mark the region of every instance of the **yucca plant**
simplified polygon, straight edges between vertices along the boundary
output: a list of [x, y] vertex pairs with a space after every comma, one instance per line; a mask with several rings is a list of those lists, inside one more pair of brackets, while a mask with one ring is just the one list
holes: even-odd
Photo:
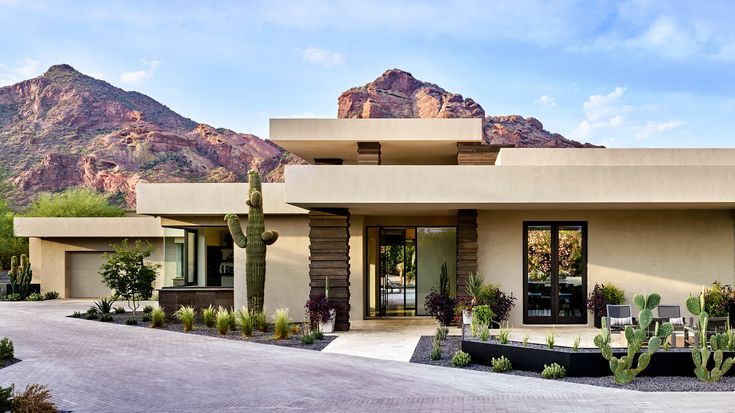
[[216, 313], [216, 326], [217, 330], [220, 335], [225, 335], [229, 332], [230, 328], [230, 316], [228, 311], [222, 307], [220, 307]]
[[202, 310], [202, 320], [205, 326], [209, 328], [211, 328], [215, 326], [215, 313], [214, 309], [212, 305], [209, 306], [209, 307]]
[[109, 314], [113, 311], [113, 307], [115, 300], [107, 297], [103, 297], [98, 300], [94, 302], [94, 305], [100, 314]]
[[236, 315], [239, 326], [241, 330], [242, 335], [248, 337], [252, 336], [253, 332], [253, 318], [250, 313], [246, 306], [242, 306], [242, 308], [238, 311]]
[[466, 293], [471, 299], [472, 306], [478, 302], [478, 298], [481, 294], [483, 289], [483, 285], [484, 279], [482, 275], [478, 273], [470, 273], [470, 275], [466, 285]]
[[281, 340], [289, 338], [289, 322], [288, 309], [282, 308], [276, 310], [274, 314], [274, 339]]
[[193, 324], [196, 312], [192, 306], [185, 306], [181, 305], [179, 309], [173, 314], [182, 324], [185, 332], [193, 330]]
[[165, 312], [163, 308], [159, 306], [160, 307], [155, 307], [151, 313], [151, 327], [162, 327], [164, 326], [165, 318]]

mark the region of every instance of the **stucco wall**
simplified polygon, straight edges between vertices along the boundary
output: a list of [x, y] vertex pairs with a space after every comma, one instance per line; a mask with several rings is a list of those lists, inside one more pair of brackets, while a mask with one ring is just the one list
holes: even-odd
[[[57, 291], [63, 299], [69, 295], [70, 278], [67, 272], [67, 252], [104, 252], [113, 250], [109, 244], [119, 243], [122, 238], [60, 238], [44, 239], [31, 237], [29, 244], [30, 261], [33, 269], [33, 283], [41, 283], [41, 292], [52, 291]], [[153, 253], [149, 259], [151, 263], [162, 265], [164, 260], [163, 249], [163, 238], [148, 238], [154, 249]], [[154, 287], [159, 288], [163, 282], [163, 271], [161, 267]], [[128, 241], [134, 243], [134, 238]]]
[[735, 241], [732, 212], [723, 210], [702, 210], [698, 211], [479, 211], [478, 218], [479, 256], [479, 270], [488, 282], [499, 283], [506, 292], [512, 292], [518, 299], [510, 320], [511, 325], [522, 325], [523, 261], [523, 220], [576, 220], [588, 222], [588, 290], [596, 283], [612, 282], [624, 289], [629, 303], [635, 293], [658, 292], [662, 297], [662, 304], [680, 304], [685, 314], [684, 301], [690, 292], [695, 293], [705, 284], [710, 284], [714, 279], [733, 284], [735, 267]]
[[[276, 243], [268, 247], [266, 263], [265, 309], [270, 319], [277, 308], [288, 307], [290, 316], [293, 321], [303, 321], [305, 317], [304, 305], [309, 293], [309, 243], [308, 239], [309, 223], [308, 216], [302, 215], [292, 216], [266, 216], [265, 221], [266, 229], [278, 231], [279, 237]], [[247, 303], [245, 276], [246, 250], [236, 247], [234, 252], [235, 268], [234, 289], [235, 293], [234, 300], [235, 308], [239, 308]], [[244, 231], [247, 224], [247, 219], [242, 216], [241, 223]]]

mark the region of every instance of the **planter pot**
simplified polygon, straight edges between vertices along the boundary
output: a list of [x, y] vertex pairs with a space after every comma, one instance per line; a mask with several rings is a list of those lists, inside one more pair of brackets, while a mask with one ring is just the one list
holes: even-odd
[[327, 333], [331, 333], [334, 331], [334, 327], [336, 315], [336, 310], [331, 308], [330, 312], [330, 316], [328, 321], [319, 323], [319, 328], [321, 332]]
[[594, 317], [594, 327], [599, 329], [600, 328], [602, 327], [601, 319], [603, 318], [599, 315], [595, 314]]
[[463, 325], [471, 325], [472, 323], [472, 311], [468, 309], [462, 311], [462, 315]]

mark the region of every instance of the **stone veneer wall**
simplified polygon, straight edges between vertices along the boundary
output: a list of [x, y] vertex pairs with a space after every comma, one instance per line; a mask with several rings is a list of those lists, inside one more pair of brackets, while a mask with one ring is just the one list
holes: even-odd
[[310, 220], [309, 239], [310, 263], [309, 267], [310, 289], [310, 298], [325, 291], [326, 278], [329, 277], [329, 300], [337, 303], [337, 311], [334, 330], [345, 331], [349, 329], [350, 293], [350, 274], [349, 243], [350, 236], [349, 225], [349, 211], [344, 209], [325, 209], [323, 210], [311, 210], [309, 214]]

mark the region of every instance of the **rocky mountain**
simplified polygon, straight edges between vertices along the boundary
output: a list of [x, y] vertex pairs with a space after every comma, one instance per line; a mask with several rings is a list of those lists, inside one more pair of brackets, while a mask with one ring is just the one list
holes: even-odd
[[338, 118], [430, 118], [479, 117], [484, 119], [484, 142], [494, 144], [512, 144], [518, 147], [597, 147], [588, 143], [582, 143], [568, 139], [559, 134], [546, 131], [541, 122], [532, 117], [525, 118], [519, 115], [497, 116], [488, 116], [480, 105], [470, 98], [465, 98], [461, 95], [449, 92], [434, 84], [417, 80], [409, 72], [393, 69], [385, 72], [375, 80], [363, 86], [346, 90], [338, 99]]
[[249, 169], [257, 168], [268, 182], [282, 179], [283, 164], [303, 162], [270, 142], [249, 134], [244, 134], [200, 124], [179, 115], [153, 99], [137, 92], [128, 92], [78, 72], [67, 64], [50, 67], [42, 76], [0, 89], [0, 167], [4, 168], [16, 190], [8, 196], [14, 205], [21, 206], [40, 191], [56, 191], [75, 186], [89, 187], [112, 194], [118, 202], [132, 207], [135, 201], [134, 188], [138, 181], [167, 182], [223, 182], [244, 180]]
[[[284, 165], [305, 162], [270, 142], [252, 135], [201, 124], [179, 115], [160, 103], [141, 93], [123, 90], [105, 82], [80, 73], [70, 66], [62, 64], [50, 67], [42, 76], [0, 88], [0, 171], [5, 184], [10, 183], [14, 190], [4, 195], [13, 206], [20, 209], [41, 191], [56, 191], [79, 186], [91, 188], [110, 194], [117, 203], [131, 207], [135, 204], [135, 186], [139, 181], [160, 182], [222, 182], [245, 181], [247, 170], [258, 169], [266, 181], [282, 181]], [[482, 107], [471, 99], [448, 92], [436, 85], [415, 79], [409, 72], [389, 70], [372, 82], [346, 91], [338, 99], [338, 118], [396, 117], [483, 117], [485, 142], [540, 147], [592, 147], [546, 131], [537, 119], [518, 116], [487, 116]]]

